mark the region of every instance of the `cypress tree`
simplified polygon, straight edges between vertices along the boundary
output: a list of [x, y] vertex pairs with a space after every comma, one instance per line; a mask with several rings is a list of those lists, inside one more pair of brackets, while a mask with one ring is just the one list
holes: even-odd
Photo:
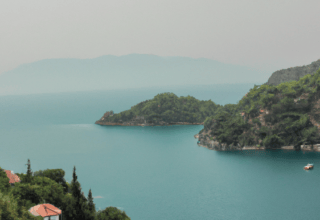
[[23, 182], [27, 183], [31, 183], [32, 177], [32, 173], [30, 159], [28, 159], [28, 161], [26, 165], [27, 165], [27, 173], [25, 179], [25, 181]]
[[74, 165], [73, 174], [73, 178], [71, 184], [71, 192], [73, 199], [73, 204], [74, 216], [73, 214], [74, 219], [81, 220], [85, 220], [86, 218], [86, 208], [87, 210], [86, 203], [86, 199], [82, 193], [81, 191], [81, 187], [79, 181], [77, 180], [76, 169]]
[[93, 201], [92, 192], [90, 188], [88, 195], [87, 202], [88, 207], [89, 217], [90, 220], [94, 220], [95, 218], [95, 214], [96, 210], [95, 209], [95, 205]]
[[74, 165], [73, 174], [73, 178], [71, 184], [71, 191], [73, 198], [76, 198], [74, 199], [79, 200], [81, 196], [81, 189], [80, 184], [77, 179], [76, 171], [76, 167]]

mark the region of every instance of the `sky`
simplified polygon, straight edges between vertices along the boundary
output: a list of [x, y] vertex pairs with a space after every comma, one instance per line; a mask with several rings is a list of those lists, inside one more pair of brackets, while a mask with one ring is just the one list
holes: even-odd
[[34, 0], [0, 1], [0, 73], [10, 70], [24, 63], [28, 63], [44, 59], [59, 58], [79, 58], [84, 59], [98, 57], [104, 55], [124, 55], [133, 53], [144, 54], [152, 54], [162, 56], [182, 56], [196, 58], [207, 58], [226, 63], [238, 64], [263, 70], [273, 71], [284, 68], [309, 64], [313, 61], [320, 59], [320, 0], [314, 0], [180, 0], [93, 0], [89, 1], [77, 0], [56, 0], [52, 1]]

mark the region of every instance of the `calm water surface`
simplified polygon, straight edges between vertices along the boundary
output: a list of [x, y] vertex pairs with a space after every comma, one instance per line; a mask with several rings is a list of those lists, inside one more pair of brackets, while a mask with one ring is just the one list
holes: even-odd
[[[0, 138], [1, 142], [0, 166], [18, 172], [25, 172], [27, 159], [30, 158], [33, 170], [52, 168], [63, 168], [66, 172], [66, 179], [71, 181], [73, 165], [76, 166], [79, 180], [85, 193], [91, 188], [94, 196], [98, 197], [95, 201], [97, 209], [103, 209], [108, 206], [115, 206], [123, 210], [134, 220], [157, 220], [256, 219], [319, 219], [320, 191], [320, 154], [289, 151], [264, 151], [218, 152], [197, 146], [196, 141], [193, 137], [203, 126], [136, 127], [122, 127], [118, 126], [106, 127], [91, 124], [115, 104], [126, 98], [122, 96], [109, 101], [103, 105], [91, 105], [90, 98], [60, 98], [24, 98], [23, 106], [19, 97], [0, 98]], [[315, 163], [315, 170], [305, 172], [302, 167], [308, 163]], [[141, 101], [132, 99], [133, 103]], [[122, 111], [127, 108], [124, 103]]]

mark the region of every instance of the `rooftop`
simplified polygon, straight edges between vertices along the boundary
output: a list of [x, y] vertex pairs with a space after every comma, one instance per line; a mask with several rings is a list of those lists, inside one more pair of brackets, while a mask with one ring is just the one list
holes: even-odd
[[20, 180], [19, 176], [13, 173], [13, 171], [7, 170], [4, 171], [6, 172], [8, 179], [9, 177], [9, 183], [11, 184], [16, 182], [20, 182]]
[[29, 212], [35, 216], [43, 216], [41, 217], [54, 216], [59, 215], [63, 212], [60, 209], [50, 204], [41, 204], [30, 208], [29, 211]]

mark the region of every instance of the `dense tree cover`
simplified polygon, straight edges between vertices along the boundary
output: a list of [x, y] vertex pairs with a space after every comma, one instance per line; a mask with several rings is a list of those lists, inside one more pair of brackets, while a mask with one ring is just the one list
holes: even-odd
[[120, 210], [115, 207], [108, 207], [104, 210], [100, 211], [98, 211], [97, 215], [97, 219], [95, 220], [130, 220], [130, 219], [126, 214], [125, 212]]
[[34, 220], [39, 219], [41, 218], [36, 218], [30, 215], [27, 208], [18, 204], [19, 200], [19, 197], [15, 197], [11, 192], [12, 189], [9, 183], [9, 179], [4, 171], [0, 167], [0, 220]]
[[40, 170], [33, 173], [33, 176], [39, 176], [46, 177], [52, 180], [53, 180], [59, 184], [63, 187], [65, 193], [67, 193], [69, 189], [69, 188], [68, 184], [64, 178], [65, 174], [65, 171], [61, 169], [47, 169], [45, 170]]
[[[93, 220], [126, 219], [130, 219], [120, 210], [112, 208], [112, 209], [107, 208], [102, 211], [96, 212], [95, 206], [92, 195], [91, 189], [89, 190], [88, 197], [85, 197], [83, 192], [81, 191], [81, 187], [76, 174], [76, 168], [73, 169], [73, 178], [70, 184], [67, 183], [64, 178], [65, 172], [60, 169], [49, 170], [51, 169], [37, 171], [32, 173], [30, 160], [27, 162], [27, 174], [18, 174], [21, 180], [19, 183], [15, 183], [14, 187], [10, 186], [8, 177], [4, 171], [0, 169], [0, 220], [31, 220], [42, 219], [42, 217], [34, 217], [27, 211], [33, 206], [44, 203], [49, 203], [61, 209], [62, 211], [64, 220]], [[123, 218], [124, 215], [127, 218]]]
[[[314, 144], [320, 142], [319, 131], [313, 124], [320, 122], [320, 106], [317, 102], [320, 97], [320, 69], [314, 74], [305, 76], [298, 81], [285, 82], [277, 86], [267, 85], [255, 86], [239, 101], [237, 105], [225, 106], [219, 109], [219, 112], [213, 116], [206, 119], [204, 123], [204, 131], [210, 131], [211, 137], [222, 143], [246, 145], [260, 145], [269, 148], [276, 148], [283, 145], [293, 145], [297, 147], [302, 144]], [[314, 123], [310, 123], [312, 119]]]
[[0, 191], [3, 192], [7, 192], [10, 188], [9, 179], [6, 174], [4, 170], [1, 169], [1, 166], [0, 168]]
[[142, 102], [132, 107], [130, 110], [124, 111], [118, 114], [114, 114], [112, 117], [108, 117], [103, 120], [109, 122], [125, 122], [129, 121], [133, 119], [137, 116], [144, 116], [144, 119], [146, 119], [147, 123], [158, 123], [162, 121], [168, 123], [184, 122], [193, 123], [202, 123], [206, 117], [214, 115], [215, 113], [221, 106], [216, 104], [210, 100], [208, 101], [200, 101], [195, 98], [190, 96], [184, 97], [179, 97], [172, 93], [163, 93], [155, 96], [153, 99]]

